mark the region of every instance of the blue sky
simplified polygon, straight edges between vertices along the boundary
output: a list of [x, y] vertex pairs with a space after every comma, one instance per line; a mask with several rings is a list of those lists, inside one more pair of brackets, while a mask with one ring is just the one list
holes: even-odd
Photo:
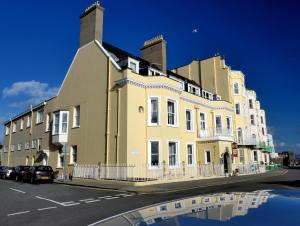
[[[183, 1], [159, 0], [146, 1], [134, 0], [122, 1], [114, 0], [102, 0], [101, 5], [105, 8], [104, 27], [104, 40], [138, 55], [141, 46], [144, 41], [162, 33], [167, 41], [167, 55], [168, 67], [172, 68], [187, 63], [196, 58], [205, 58], [214, 54], [219, 53], [224, 56], [228, 65], [237, 70], [241, 70], [245, 73], [248, 88], [256, 90], [259, 99], [267, 114], [267, 123], [273, 134], [278, 150], [294, 149], [300, 153], [300, 106], [299, 101], [300, 63], [300, 2], [289, 0], [267, 1], [212, 0], [208, 1], [188, 0]], [[61, 83], [78, 47], [79, 37], [79, 16], [93, 1], [88, 0], [74, 1], [70, 0], [26, 1], [17, 0], [13, 1], [1, 1], [0, 28], [1, 41], [0, 64], [0, 122], [15, 114], [23, 111], [32, 103], [42, 100], [55, 94]], [[0, 133], [4, 134], [1, 126]], [[192, 29], [198, 29], [196, 33]]]

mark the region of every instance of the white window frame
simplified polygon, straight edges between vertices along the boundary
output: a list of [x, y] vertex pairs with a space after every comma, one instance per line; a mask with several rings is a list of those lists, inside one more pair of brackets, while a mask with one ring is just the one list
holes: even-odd
[[[193, 110], [189, 108], [185, 108], [185, 126], [187, 131], [190, 132], [194, 132], [194, 112]], [[190, 118], [191, 116], [190, 123], [190, 131], [187, 127], [187, 119], [186, 114], [189, 110], [190, 114]]]
[[4, 148], [4, 153], [7, 153], [8, 151], [8, 145], [5, 145]]
[[23, 144], [19, 143], [17, 145], [17, 150], [20, 151], [21, 151], [22, 147], [22, 145]]
[[37, 149], [40, 150], [42, 145], [42, 138], [38, 138], [40, 139], [37, 139]]
[[12, 133], [16, 133], [16, 129], [17, 125], [16, 122], [13, 122], [12, 125]]
[[25, 141], [24, 149], [27, 150], [29, 150], [30, 146], [30, 141]]
[[[188, 92], [198, 96], [201, 96], [201, 92], [200, 88], [191, 84], [188, 84]], [[195, 93], [191, 92], [194, 90], [192, 89], [195, 89]]]
[[26, 126], [27, 128], [31, 127], [32, 115], [31, 114], [27, 116], [27, 122]]
[[[194, 166], [196, 163], [196, 159], [195, 144], [193, 143], [187, 143], [186, 147], [187, 153], [187, 166]], [[193, 163], [189, 164], [189, 159], [188, 146], [192, 146], [192, 162]]]
[[31, 149], [37, 149], [37, 139], [33, 139], [31, 142]]
[[[158, 96], [148, 96], [148, 126], [159, 126], [160, 124], [160, 97]], [[157, 99], [158, 103], [158, 122], [156, 123], [152, 123], [151, 120], [151, 115], [152, 111], [151, 106], [151, 100], [153, 99]]]
[[[215, 115], [215, 130], [217, 134], [222, 134], [222, 115]], [[220, 118], [220, 127], [217, 127], [217, 118]]]
[[[238, 82], [234, 82], [233, 87], [233, 91], [234, 95], [238, 95], [240, 93], [239, 90], [240, 92], [239, 87], [239, 83]], [[237, 84], [237, 88], [236, 86]], [[237, 91], [237, 92], [236, 93], [236, 91]]]
[[[240, 103], [235, 103], [235, 114], [237, 115], [241, 115], [241, 107]], [[239, 106], [238, 109], [239, 109], [239, 113], [237, 113], [237, 106]]]
[[63, 168], [64, 167], [64, 163], [61, 162], [61, 158], [59, 157], [63, 157], [65, 162], [66, 160], [64, 154], [65, 153], [57, 153], [57, 168]]
[[[237, 130], [237, 140], [239, 144], [244, 142], [244, 139], [243, 130], [240, 126]], [[241, 133], [241, 140], [238, 138], [240, 137], [239, 134], [239, 130]]]
[[[70, 164], [73, 165], [77, 163], [78, 159], [78, 145], [73, 145], [70, 147]], [[76, 163], [74, 160], [74, 155], [73, 157], [74, 153], [74, 147], [76, 146], [76, 154], [77, 158], [76, 156]]]
[[[138, 73], [139, 73], [139, 64], [140, 62], [132, 58], [128, 57], [128, 68], [130, 68], [133, 72]], [[136, 69], [132, 69], [130, 66], [131, 62], [132, 63], [136, 65]]]
[[[166, 104], [167, 110], [167, 126], [174, 127], [179, 127], [179, 115], [178, 108], [179, 110], [178, 101], [176, 100], [171, 98], [167, 98]], [[174, 124], [169, 124], [168, 119], [169, 115], [168, 108], [168, 102], [173, 102], [174, 104]]]
[[15, 145], [13, 144], [11, 144], [11, 152], [14, 152], [15, 150]]
[[[204, 152], [204, 156], [205, 164], [211, 164], [212, 162], [212, 158], [211, 151], [209, 150], [205, 150]], [[207, 161], [207, 152], [211, 153], [210, 154], [210, 162]]]
[[[37, 111], [36, 124], [39, 124], [44, 122], [45, 117], [45, 113], [44, 109], [40, 109], [42, 110]], [[43, 117], [41, 117], [41, 112], [43, 115]]]
[[[80, 127], [80, 123], [81, 109], [80, 105], [78, 105], [74, 107], [73, 110], [73, 127], [71, 128], [78, 128]], [[78, 110], [79, 108], [79, 112]]]
[[50, 131], [51, 117], [51, 113], [47, 113], [46, 118], [46, 126], [45, 130], [46, 132]]
[[[232, 117], [231, 116], [227, 116], [225, 117], [226, 121], [226, 128], [231, 134], [233, 126], [232, 120]], [[228, 128], [228, 121], [226, 120], [230, 120], [229, 121], [230, 128]]]
[[[180, 166], [180, 141], [176, 140], [168, 140], [167, 144], [168, 152], [168, 166], [170, 169], [179, 168]], [[170, 165], [170, 155], [169, 144], [171, 143], [175, 143], [176, 150], [175, 161], [175, 165]]]
[[254, 114], [251, 114], [250, 117], [250, 123], [251, 125], [255, 125], [255, 118]]
[[[161, 141], [158, 139], [151, 139], [149, 140], [148, 141], [148, 163], [149, 169], [157, 169], [162, 167], [160, 167], [161, 165], [161, 152], [162, 154], [161, 149]], [[158, 142], [158, 163], [157, 167], [156, 165], [151, 165], [151, 155], [152, 157], [151, 148], [151, 143], [153, 142]]]
[[23, 130], [24, 128], [24, 119], [23, 117], [20, 121], [20, 130]]
[[[53, 126], [52, 135], [64, 135], [68, 134], [69, 120], [69, 111], [57, 111], [53, 113]], [[66, 130], [64, 133], [63, 128], [63, 114], [67, 114], [67, 123], [66, 121], [67, 125]], [[57, 118], [56, 119], [56, 115], [60, 116], [58, 118], [58, 124], [56, 122]], [[58, 126], [58, 131], [56, 131], [56, 130], [57, 124]]]

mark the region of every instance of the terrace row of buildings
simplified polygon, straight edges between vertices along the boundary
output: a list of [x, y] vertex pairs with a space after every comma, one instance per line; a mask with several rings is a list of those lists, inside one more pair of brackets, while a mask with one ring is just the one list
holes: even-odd
[[80, 45], [58, 93], [55, 97], [35, 106], [5, 122], [4, 149], [1, 162], [7, 165], [27, 164], [25, 165], [42, 164], [50, 165], [55, 169], [68, 173], [79, 172], [76, 167], [85, 165], [102, 165], [113, 168], [117, 174], [127, 175], [129, 170], [136, 168], [145, 178], [150, 173], [161, 171], [164, 176], [176, 171], [176, 175], [185, 175], [189, 172], [199, 172], [199, 165], [214, 170], [217, 165], [220, 172], [231, 173], [250, 165], [268, 165], [272, 148], [272, 136], [268, 134], [265, 111], [261, 107], [255, 91], [246, 89], [245, 76], [241, 71], [231, 69], [219, 54], [203, 60], [194, 60], [188, 64], [169, 70], [167, 66], [166, 40], [159, 36], [145, 42], [138, 57], [112, 45], [102, 41], [103, 25], [103, 9], [97, 2], [84, 11], [80, 18]]

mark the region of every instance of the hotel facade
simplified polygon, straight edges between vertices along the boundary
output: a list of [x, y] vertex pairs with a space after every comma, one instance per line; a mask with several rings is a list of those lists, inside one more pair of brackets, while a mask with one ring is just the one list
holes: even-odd
[[142, 48], [140, 57], [135, 56], [102, 40], [104, 10], [97, 2], [84, 11], [80, 18], [80, 44], [62, 84], [56, 96], [37, 105], [5, 122], [4, 141], [4, 149], [2, 155], [2, 164], [12, 166], [41, 164], [50, 165], [61, 173], [74, 175], [78, 177], [120, 179], [155, 179], [187, 177], [192, 178], [208, 176], [221, 176], [225, 174], [263, 172], [264, 166], [269, 164], [269, 154], [271, 147], [267, 145], [268, 137], [265, 113], [257, 99], [255, 91], [246, 90], [245, 75], [240, 71], [232, 70], [221, 56], [216, 55], [203, 60], [194, 60], [188, 64], [169, 70], [167, 64], [166, 42], [161, 35], [145, 42]]

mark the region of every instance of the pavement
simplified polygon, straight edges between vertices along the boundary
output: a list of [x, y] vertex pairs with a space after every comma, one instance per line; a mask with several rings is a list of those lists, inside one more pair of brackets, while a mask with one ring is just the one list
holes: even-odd
[[[68, 226], [87, 225], [128, 211], [147, 206], [178, 199], [204, 194], [208, 194], [224, 192], [244, 192], [265, 189], [300, 189], [300, 169], [285, 170], [285, 169], [264, 174], [242, 177], [235, 177], [210, 180], [168, 184], [164, 185], [153, 185], [147, 189], [151, 189], [148, 193], [140, 191], [128, 191], [129, 187], [115, 189], [95, 187], [77, 186], [62, 184], [39, 184], [35, 185], [7, 180], [0, 180], [0, 225], [28, 225], [32, 226], [39, 225], [47, 226], [58, 225]], [[157, 188], [153, 193], [153, 187]]]
[[[68, 185], [84, 187], [97, 188], [113, 190], [119, 191], [141, 193], [156, 193], [173, 192], [182, 190], [200, 188], [202, 187], [213, 186], [221, 184], [227, 184], [245, 181], [254, 180], [258, 178], [265, 178], [280, 175], [286, 171], [283, 169], [279, 170], [271, 171], [261, 174], [244, 175], [228, 177], [208, 178], [196, 180], [171, 182], [165, 181], [165, 183], [149, 185], [137, 186], [133, 183], [123, 182], [125, 181], [105, 180], [83, 179], [78, 179], [76, 178], [71, 181], [70, 180], [64, 181], [58, 180], [54, 181], [59, 184], [63, 184]], [[142, 182], [136, 182], [139, 183], [144, 183]]]

